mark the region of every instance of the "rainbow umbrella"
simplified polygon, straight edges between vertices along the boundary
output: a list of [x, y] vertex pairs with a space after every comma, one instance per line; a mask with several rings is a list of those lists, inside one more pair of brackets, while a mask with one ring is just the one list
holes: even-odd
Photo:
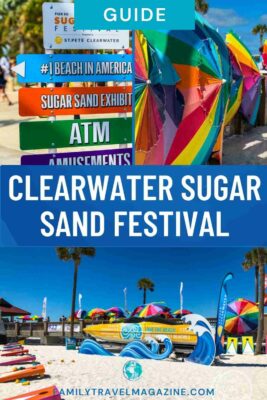
[[24, 321], [31, 321], [32, 319], [30, 316], [26, 315], [24, 316], [19, 316], [18, 319], [20, 319]]
[[252, 125], [256, 124], [257, 117], [260, 105], [261, 95], [261, 84], [262, 78], [258, 66], [249, 50], [240, 39], [237, 35], [231, 32], [226, 35], [226, 43], [230, 51], [235, 57], [239, 64], [243, 75], [244, 84], [243, 91], [243, 96], [240, 110], [244, 118]]
[[163, 303], [152, 303], [144, 306], [142, 310], [139, 312], [137, 316], [140, 318], [144, 318], [153, 316], [165, 314], [169, 312], [171, 310]]
[[258, 324], [259, 310], [257, 304], [251, 301], [241, 298], [228, 304], [227, 309], [225, 329], [228, 333], [234, 334], [238, 335], [247, 334], [257, 329]]
[[263, 69], [265, 69], [266, 71], [267, 67], [267, 39], [264, 43], [262, 52], [263, 64]]
[[180, 309], [176, 311], [173, 314], [174, 316], [179, 318], [186, 315], [192, 314], [192, 312], [188, 310], [185, 309], [181, 310]]
[[116, 318], [125, 318], [125, 316], [124, 312], [121, 308], [117, 307], [112, 307], [107, 310], [106, 311], [106, 315], [110, 316], [114, 316]]
[[232, 75], [233, 79], [231, 85], [230, 97], [226, 116], [225, 124], [228, 125], [232, 120], [235, 116], [239, 110], [242, 103], [244, 84], [244, 80], [241, 68], [239, 63], [238, 60], [233, 53], [229, 50], [230, 55], [230, 59], [232, 71]]
[[87, 313], [87, 317], [92, 318], [92, 319], [97, 317], [104, 316], [106, 313], [107, 312], [103, 309], [99, 308], [95, 308], [91, 310]]
[[180, 79], [168, 58], [155, 47], [150, 44], [146, 37], [141, 31], [137, 31], [135, 37], [135, 101], [136, 106], [135, 110], [136, 124], [136, 155], [138, 164], [147, 164], [148, 158], [153, 162], [160, 164], [164, 164], [165, 159], [171, 144], [171, 138], [174, 136], [181, 121], [183, 110], [183, 98], [176, 85]]
[[137, 306], [131, 314], [130, 317], [138, 316], [138, 314], [142, 311], [145, 306], [146, 305], [139, 305], [141, 306]]
[[[135, 93], [136, 97], [136, 164], [152, 164], [178, 165], [203, 164], [208, 161], [219, 136], [223, 130], [230, 89], [231, 74], [228, 50], [222, 38], [200, 15], [196, 13], [196, 26], [194, 31], [143, 31], [139, 34], [146, 39], [137, 41], [136, 51], [139, 55], [136, 59], [136, 80], [139, 84], [138, 68], [142, 65], [146, 73], [145, 78], [157, 75], [165, 82], [165, 70], [161, 68], [162, 63], [167, 66], [170, 75], [170, 63], [177, 74], [175, 102], [169, 98], [168, 107], [174, 109], [180, 116], [183, 109], [181, 123], [178, 118], [175, 124], [166, 124], [165, 120], [162, 128], [157, 114], [148, 111], [152, 106], [151, 97], [148, 96], [148, 84], [138, 85]], [[158, 66], [148, 55], [153, 52], [161, 62]], [[166, 101], [164, 109], [158, 108], [158, 113], [162, 116], [166, 110]], [[169, 83], [173, 91], [174, 80]], [[153, 81], [149, 78], [148, 82]]]

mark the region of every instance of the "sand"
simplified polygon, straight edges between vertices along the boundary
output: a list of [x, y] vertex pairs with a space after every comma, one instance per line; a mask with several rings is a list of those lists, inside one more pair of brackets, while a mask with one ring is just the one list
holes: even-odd
[[[189, 391], [193, 388], [209, 388], [215, 390], [215, 396], [193, 396], [188, 393], [187, 399], [243, 400], [265, 400], [267, 391], [267, 355], [257, 356], [225, 356], [217, 366], [207, 367], [188, 363], [165, 361], [142, 360], [138, 361], [142, 366], [144, 372], [138, 381], [132, 382], [126, 379], [123, 374], [123, 366], [128, 359], [117, 357], [108, 357], [81, 355], [77, 351], [67, 350], [61, 346], [26, 346], [32, 354], [36, 355], [38, 361], [45, 365], [47, 375], [42, 379], [35, 379], [31, 381], [30, 386], [22, 386], [22, 384], [10, 383], [0, 384], [0, 399], [2, 400], [15, 395], [22, 394], [41, 388], [56, 385], [65, 394], [61, 397], [66, 400], [95, 399], [151, 399], [152, 396], [136, 396], [122, 394], [117, 396], [112, 394], [105, 396], [94, 396], [93, 393], [86, 395], [86, 389], [90, 388], [105, 389], [111, 389], [153, 388], [157, 390], [165, 388], [184, 388]], [[162, 398], [171, 400], [183, 397], [168, 395], [152, 397], [156, 399]], [[68, 389], [73, 389], [82, 394], [72, 395], [66, 395]], [[11, 367], [0, 367], [0, 373], [13, 368]]]

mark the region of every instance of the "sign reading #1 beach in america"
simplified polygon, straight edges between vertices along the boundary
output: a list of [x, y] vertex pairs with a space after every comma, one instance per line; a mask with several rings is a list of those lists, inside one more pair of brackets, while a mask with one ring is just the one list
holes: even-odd
[[52, 154], [31, 155], [21, 156], [21, 165], [38, 165], [61, 166], [79, 166], [77, 165], [94, 166], [117, 165], [121, 166], [130, 165], [132, 164], [132, 148], [127, 149], [120, 149], [104, 150], [85, 152], [62, 153]]
[[[120, 50], [129, 48], [129, 30], [75, 30], [74, 25], [74, 4], [61, 2], [57, 3], [43, 3], [43, 25], [44, 47], [46, 49], [95, 49], [97, 50], [104, 49]], [[94, 3], [88, 2], [88, 13], [94, 13], [93, 8], [90, 12], [90, 7], [94, 7]]]
[[132, 142], [132, 118], [105, 118], [105, 119], [53, 121], [27, 122], [20, 123], [20, 146], [21, 150], [31, 150], [74, 147], [127, 144]]
[[101, 87], [79, 88], [75, 87], [71, 88], [23, 88], [19, 90], [19, 114], [22, 116], [40, 116], [69, 115], [92, 114], [124, 113], [132, 111], [132, 86], [117, 86], [115, 87]]
[[132, 56], [124, 54], [99, 54], [97, 55], [89, 54], [24, 54], [17, 57], [17, 64], [13, 69], [17, 74], [19, 83], [31, 83], [35, 82], [50, 83], [81, 82], [86, 82], [90, 81], [97, 82], [120, 81], [132, 81]]

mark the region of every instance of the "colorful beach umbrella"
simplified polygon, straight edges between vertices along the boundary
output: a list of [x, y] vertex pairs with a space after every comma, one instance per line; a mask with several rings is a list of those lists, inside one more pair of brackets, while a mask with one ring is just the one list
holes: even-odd
[[32, 319], [30, 316], [26, 315], [24, 316], [19, 316], [18, 319], [20, 319], [24, 321], [31, 321]]
[[164, 315], [170, 311], [170, 307], [169, 309], [164, 303], [152, 303], [144, 306], [143, 309], [136, 315], [140, 318], [145, 318], [158, 315]]
[[228, 304], [227, 309], [225, 329], [229, 333], [239, 335], [247, 334], [257, 329], [258, 325], [259, 308], [258, 308], [257, 304], [251, 301], [241, 298]]
[[117, 307], [112, 307], [106, 310], [106, 315], [112, 317], [110, 316], [114, 316], [116, 318], [125, 318], [125, 314], [123, 310], [121, 308]]
[[242, 99], [241, 106], [240, 110], [244, 118], [252, 125], [256, 124], [257, 117], [260, 105], [261, 95], [261, 85], [262, 77], [259, 70], [258, 66], [252, 55], [250, 51], [236, 34], [231, 32], [226, 35], [226, 43], [230, 51], [235, 57], [238, 62], [242, 72], [244, 81]]
[[87, 313], [87, 316], [90, 318], [94, 318], [98, 317], [103, 316], [107, 313], [106, 312], [104, 309], [99, 308], [95, 308], [91, 310]]
[[137, 306], [133, 311], [130, 316], [131, 317], [133, 317], [138, 316], [138, 315], [145, 306], [143, 305], [139, 305], [141, 306]]
[[230, 55], [230, 59], [232, 71], [232, 78], [230, 95], [227, 112], [225, 121], [225, 125], [229, 125], [239, 110], [242, 103], [244, 83], [244, 79], [242, 71], [238, 60], [234, 54], [229, 50]]
[[[146, 74], [143, 79], [143, 86], [137, 85], [135, 94], [136, 98], [136, 164], [154, 164], [177, 165], [202, 164], [207, 163], [220, 134], [223, 130], [230, 89], [231, 74], [228, 50], [221, 36], [200, 15], [196, 13], [196, 26], [194, 31], [143, 31], [139, 34], [143, 40], [137, 40], [136, 50], [139, 55], [136, 59], [136, 80], [138, 85], [140, 81], [139, 74], [141, 64]], [[154, 82], [159, 86], [157, 90], [166, 91], [166, 86], [170, 86], [170, 90], [174, 91], [174, 83], [176, 79], [176, 95], [168, 101], [168, 108], [182, 117], [181, 122], [177, 118], [173, 124], [170, 119], [166, 119], [166, 100], [163, 109], [156, 107], [157, 112], [152, 111], [152, 100], [148, 93], [152, 90], [150, 76], [159, 78]], [[159, 63], [151, 61], [151, 53], [156, 54]], [[147, 76], [149, 84], [144, 83]], [[162, 68], [162, 64], [166, 65], [166, 69]], [[170, 75], [174, 80], [167, 79]]]
[[181, 310], [180, 309], [174, 312], [173, 313], [174, 316], [179, 318], [186, 315], [192, 314], [192, 312], [188, 310], [185, 309]]
[[135, 96], [136, 106], [135, 110], [136, 122], [136, 155], [138, 164], [144, 164], [148, 163], [148, 159], [157, 164], [164, 164], [164, 162], [178, 127], [181, 121], [184, 103], [183, 98], [176, 85], [179, 80], [179, 76], [173, 67], [169, 59], [154, 46], [150, 44], [143, 32], [137, 31], [135, 37]]

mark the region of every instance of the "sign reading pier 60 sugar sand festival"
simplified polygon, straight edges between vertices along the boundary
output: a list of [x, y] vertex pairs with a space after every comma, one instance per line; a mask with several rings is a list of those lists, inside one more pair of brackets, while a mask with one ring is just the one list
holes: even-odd
[[126, 113], [132, 111], [132, 86], [124, 86], [122, 87], [114, 87], [66, 88], [23, 88], [19, 90], [19, 114], [22, 116], [42, 116], [65, 115], [92, 114], [119, 113]]
[[[117, 50], [126, 49], [129, 47], [129, 31], [125, 30], [75, 30], [74, 25], [74, 4], [70, 3], [57, 3], [43, 3], [43, 22], [44, 44], [44, 49], [87, 49], [94, 49], [98, 50], [105, 49]], [[93, 7], [93, 3], [91, 3], [90, 7]], [[88, 12], [90, 12], [89, 8], [89, 4], [88, 5]], [[91, 11], [93, 14], [93, 9]]]

